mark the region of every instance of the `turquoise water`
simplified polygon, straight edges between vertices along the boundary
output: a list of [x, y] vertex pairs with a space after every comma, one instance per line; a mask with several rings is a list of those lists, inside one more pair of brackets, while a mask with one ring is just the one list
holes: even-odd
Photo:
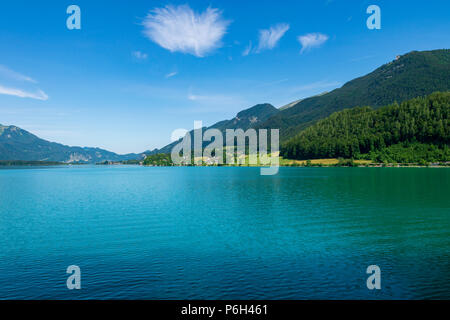
[[[281, 168], [278, 176], [260, 176], [258, 168], [148, 168], [128, 166], [104, 167], [73, 166], [57, 168], [26, 168], [0, 169], [0, 299], [335, 299], [426, 299], [450, 298], [450, 170], [417, 168]], [[366, 286], [366, 267], [374, 264], [381, 268], [381, 290], [369, 291]], [[66, 289], [66, 267], [77, 264], [81, 269], [81, 290]]]

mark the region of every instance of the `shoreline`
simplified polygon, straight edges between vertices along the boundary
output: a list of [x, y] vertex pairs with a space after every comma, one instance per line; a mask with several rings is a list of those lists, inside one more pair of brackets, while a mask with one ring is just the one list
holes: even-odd
[[[437, 163], [432, 163], [427, 165], [423, 165], [416, 163], [386, 163], [374, 163], [363, 160], [355, 160], [353, 161], [347, 160], [339, 162], [335, 159], [319, 159], [315, 160], [310, 160], [306, 161], [302, 160], [283, 160], [277, 167], [290, 168], [336, 168], [340, 167], [367, 168], [450, 168], [450, 163], [448, 162], [443, 164]], [[246, 167], [263, 168], [267, 168], [271, 165], [247, 165], [249, 164], [231, 165], [225, 164], [219, 165], [213, 164], [191, 165], [154, 164], [134, 163], [113, 162], [103, 163], [74, 163], [52, 162], [26, 161], [0, 161], [0, 168], [21, 167], [60, 167], [83, 166], [128, 166], [151, 167], [229, 167], [242, 168]]]

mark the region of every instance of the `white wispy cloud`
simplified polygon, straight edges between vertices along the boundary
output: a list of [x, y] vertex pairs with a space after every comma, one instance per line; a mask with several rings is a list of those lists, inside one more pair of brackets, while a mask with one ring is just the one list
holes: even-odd
[[250, 53], [252, 49], [252, 42], [250, 41], [249, 43], [242, 53], [243, 56], [248, 56]]
[[30, 77], [19, 73], [15, 71], [10, 69], [7, 67], [3, 65], [0, 65], [0, 74], [1, 74], [6, 77], [14, 80], [21, 81], [29, 82], [33, 83], [37, 83], [37, 81], [36, 81]]
[[190, 88], [187, 97], [189, 101], [189, 107], [184, 111], [188, 110], [192, 112], [209, 113], [227, 113], [231, 111], [231, 113], [242, 110], [243, 106], [246, 106], [250, 104], [244, 97], [230, 93], [204, 92], [203, 93], [195, 92]]
[[313, 48], [319, 47], [326, 42], [329, 38], [327, 35], [320, 33], [312, 33], [304, 35], [298, 37], [298, 41], [300, 42], [302, 46], [301, 53], [302, 53]]
[[177, 75], [179, 73], [177, 72], [170, 72], [172, 73], [168, 73], [165, 77], [166, 78], [170, 78]]
[[272, 49], [276, 46], [279, 41], [289, 29], [291, 27], [287, 24], [285, 23], [281, 23], [274, 26], [270, 27], [270, 29], [264, 29], [259, 31], [259, 37], [258, 52], [264, 50], [268, 49]]
[[47, 94], [41, 90], [37, 90], [36, 92], [31, 92], [20, 89], [14, 88], [5, 87], [1, 85], [0, 86], [0, 94], [14, 96], [22, 98], [30, 98], [45, 101], [49, 98]]
[[172, 52], [179, 52], [191, 54], [198, 57], [203, 57], [221, 46], [221, 40], [226, 32], [229, 22], [223, 19], [222, 12], [217, 9], [209, 7], [202, 13], [195, 13], [188, 5], [172, 6], [170, 5], [163, 8], [157, 8], [151, 11], [144, 20], [143, 24], [145, 29], [144, 34], [152, 41], [164, 48]]
[[203, 100], [210, 100], [210, 97], [206, 96], [195, 95], [191, 93], [189, 93], [188, 96], [188, 100], [194, 101]]
[[190, 91], [187, 96], [188, 100], [197, 102], [214, 103], [221, 102], [234, 101], [236, 97], [219, 94], [195, 94]]
[[141, 60], [145, 60], [149, 57], [148, 56], [147, 54], [140, 51], [135, 51], [133, 52], [132, 53], [133, 57], [135, 57], [137, 59]]
[[[40, 100], [44, 101], [49, 99], [47, 94], [43, 91], [37, 88], [36, 87], [37, 81], [34, 79], [28, 76], [13, 70], [4, 65], [0, 65], [0, 81], [5, 81], [8, 83], [13, 83], [6, 86], [0, 84], [0, 95], [8, 95], [23, 98], [28, 98]], [[24, 85], [27, 89], [17, 88], [17, 86], [23, 87]]]

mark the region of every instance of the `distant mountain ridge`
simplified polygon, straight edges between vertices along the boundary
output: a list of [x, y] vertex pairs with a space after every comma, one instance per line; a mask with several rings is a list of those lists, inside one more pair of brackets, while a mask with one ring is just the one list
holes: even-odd
[[8, 126], [0, 125], [0, 160], [14, 160], [37, 161], [52, 161], [70, 163], [95, 163], [105, 161], [121, 161], [133, 159], [141, 159], [145, 158], [145, 154], [131, 154], [121, 155], [105, 150], [99, 148], [77, 147], [72, 147], [57, 143], [47, 141], [36, 136], [27, 131], [15, 126]]
[[[267, 103], [259, 104], [252, 107], [244, 110], [238, 113], [235, 118], [229, 120], [225, 120], [218, 122], [211, 126], [203, 128], [204, 130], [211, 129], [217, 129], [223, 132], [227, 129], [237, 129], [248, 130], [249, 128], [253, 128], [259, 124], [267, 120], [272, 116], [276, 114], [281, 111], [272, 105]], [[179, 140], [168, 145], [160, 149], [156, 149], [148, 153], [150, 154], [167, 153], [171, 153], [173, 147], [181, 141]], [[195, 130], [191, 130], [190, 132], [191, 136]]]
[[428, 95], [436, 91], [450, 91], [450, 49], [429, 51], [414, 51], [398, 57], [393, 61], [386, 64], [366, 75], [347, 82], [342, 87], [325, 94], [304, 99], [292, 106], [283, 110], [266, 121], [257, 126], [261, 128], [267, 128], [280, 129], [280, 140], [286, 141], [317, 121], [327, 117], [336, 111], [359, 106], [370, 106], [377, 108], [395, 102], [400, 102], [420, 96]]

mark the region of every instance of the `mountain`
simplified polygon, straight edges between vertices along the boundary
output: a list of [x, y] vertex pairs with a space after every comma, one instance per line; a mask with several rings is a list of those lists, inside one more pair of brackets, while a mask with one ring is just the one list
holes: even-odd
[[296, 105], [302, 101], [304, 99], [300, 99], [298, 100], [297, 100], [281, 107], [278, 109], [281, 111], [288, 109]]
[[[288, 109], [298, 104], [305, 99], [300, 99], [298, 100], [297, 100], [281, 107], [278, 109], [281, 111]], [[328, 93], [329, 92], [325, 92], [318, 94], [311, 97], [316, 97], [324, 95]]]
[[328, 116], [337, 111], [358, 106], [370, 106], [377, 108], [395, 102], [401, 102], [415, 97], [427, 95], [437, 91], [445, 91], [450, 90], [450, 50], [444, 48], [443, 50], [425, 51], [420, 52], [414, 51], [399, 57], [395, 60], [384, 65], [369, 74], [346, 83], [342, 87], [325, 94], [305, 99], [283, 110], [266, 121], [258, 125], [259, 128], [267, 128], [280, 129], [280, 138], [282, 142], [287, 140], [295, 135], [303, 129]]
[[282, 145], [281, 153], [285, 158], [296, 159], [345, 158], [369, 158], [376, 161], [397, 162], [418, 162], [422, 160], [428, 162], [441, 161], [445, 162], [450, 160], [450, 91], [446, 92], [437, 92], [425, 97], [421, 97], [384, 107], [375, 110], [369, 107], [358, 107], [337, 112], [302, 131]]
[[[203, 129], [205, 130], [210, 129], [217, 129], [223, 132], [227, 129], [243, 129], [244, 131], [254, 127], [267, 120], [271, 117], [275, 115], [280, 111], [276, 108], [270, 104], [266, 103], [256, 105], [248, 109], [242, 111], [237, 114], [236, 117], [230, 120], [225, 120], [218, 122], [211, 126]], [[173, 147], [181, 141], [179, 140], [168, 145], [160, 149], [156, 149], [150, 152], [149, 154], [171, 153]], [[192, 135], [194, 131], [193, 130], [189, 132]]]
[[121, 155], [98, 148], [93, 148], [71, 147], [41, 139], [27, 131], [15, 126], [4, 126], [0, 125], [0, 160], [14, 160], [37, 161], [53, 161], [69, 163], [95, 163], [105, 161], [120, 161], [134, 159], [142, 159], [146, 156], [143, 154], [133, 154]]
[[258, 124], [265, 121], [275, 114], [280, 111], [270, 104], [259, 104], [252, 107], [248, 109], [242, 111], [237, 114], [236, 117], [231, 120], [227, 120], [219, 122], [209, 128], [215, 128], [223, 131], [227, 129], [241, 129], [246, 130], [253, 127]]

